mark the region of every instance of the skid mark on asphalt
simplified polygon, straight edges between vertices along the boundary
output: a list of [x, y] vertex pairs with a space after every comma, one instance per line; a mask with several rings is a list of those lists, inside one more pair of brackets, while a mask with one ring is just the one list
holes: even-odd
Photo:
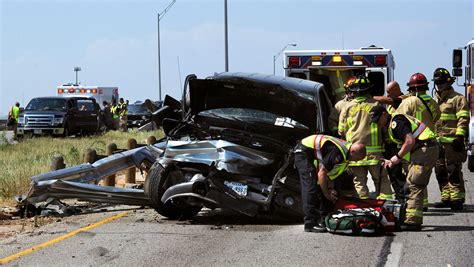
[[38, 245], [22, 251], [18, 253], [5, 257], [0, 259], [0, 264], [5, 264], [9, 262], [31, 253], [52, 245], [74, 236], [80, 233], [88, 231], [99, 226], [120, 218], [128, 214], [130, 212], [128, 211], [123, 212], [107, 218], [103, 220], [82, 228], [76, 230], [61, 236]]

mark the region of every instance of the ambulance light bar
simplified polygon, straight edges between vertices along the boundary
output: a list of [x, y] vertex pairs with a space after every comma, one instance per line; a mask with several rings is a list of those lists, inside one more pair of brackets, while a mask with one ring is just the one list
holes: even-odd
[[99, 91], [95, 88], [91, 89], [80, 88], [82, 89], [76, 89], [72, 88], [68, 89], [59, 88], [58, 90], [58, 94], [76, 93], [89, 94], [97, 94], [98, 92]]

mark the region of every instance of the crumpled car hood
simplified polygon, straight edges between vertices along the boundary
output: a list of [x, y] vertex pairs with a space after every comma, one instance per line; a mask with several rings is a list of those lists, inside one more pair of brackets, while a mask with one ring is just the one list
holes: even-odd
[[163, 155], [159, 160], [163, 166], [170, 162], [183, 162], [203, 164], [210, 166], [214, 165], [217, 170], [224, 170], [231, 173], [246, 175], [268, 175], [267, 170], [274, 168], [278, 161], [279, 156], [274, 154], [264, 152], [222, 140], [211, 140], [207, 141], [168, 141], [166, 148]]

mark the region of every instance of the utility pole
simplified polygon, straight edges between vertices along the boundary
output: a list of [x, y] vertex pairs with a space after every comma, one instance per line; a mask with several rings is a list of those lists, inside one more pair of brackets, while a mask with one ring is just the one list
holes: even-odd
[[161, 70], [160, 51], [160, 21], [168, 11], [171, 7], [176, 1], [177, 0], [173, 0], [162, 12], [157, 14], [157, 28], [158, 42], [157, 46], [158, 50], [158, 79], [159, 97], [159, 101], [162, 101], [162, 96], [161, 77]]
[[227, 12], [227, 0], [224, 0], [225, 16], [225, 71], [227, 72], [229, 71], [228, 56], [228, 29]]

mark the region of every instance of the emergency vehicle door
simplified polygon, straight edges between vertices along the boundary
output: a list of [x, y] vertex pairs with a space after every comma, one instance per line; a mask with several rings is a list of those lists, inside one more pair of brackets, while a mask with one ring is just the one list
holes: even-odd
[[385, 94], [385, 87], [388, 82], [388, 76], [387, 69], [385, 68], [366, 68], [366, 75], [370, 81], [374, 84], [374, 86], [372, 90], [372, 94], [375, 96], [381, 96]]

